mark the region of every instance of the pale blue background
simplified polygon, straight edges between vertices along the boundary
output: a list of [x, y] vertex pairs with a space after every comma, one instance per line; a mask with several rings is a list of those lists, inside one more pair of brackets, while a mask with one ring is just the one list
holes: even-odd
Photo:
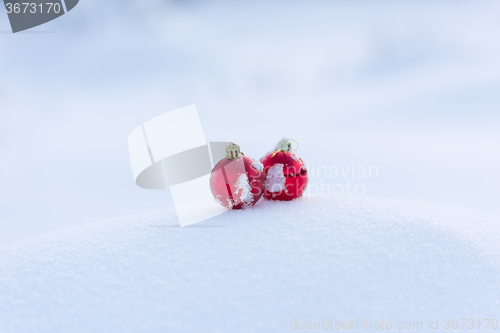
[[128, 158], [127, 136], [138, 124], [167, 111], [196, 102], [208, 140], [229, 140], [237, 142], [248, 156], [259, 158], [286, 134], [301, 143], [299, 156], [318, 165], [377, 165], [380, 177], [363, 181], [368, 195], [425, 201], [499, 213], [499, 176], [500, 38], [500, 4], [495, 1], [340, 1], [250, 2], [210, 1], [109, 1], [83, 0], [72, 12], [50, 23], [21, 34], [11, 34], [6, 13], [0, 13], [0, 203], [0, 246], [61, 227], [170, 207], [171, 201], [167, 191], [146, 191], [135, 186]]

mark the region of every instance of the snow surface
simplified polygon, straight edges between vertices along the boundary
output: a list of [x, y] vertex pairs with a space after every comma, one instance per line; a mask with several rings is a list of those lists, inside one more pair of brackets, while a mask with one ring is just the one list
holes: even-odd
[[381, 199], [317, 196], [289, 202], [269, 202], [261, 199], [255, 207], [244, 211], [231, 211], [198, 225], [180, 229], [172, 211], [124, 218], [58, 231], [0, 249], [0, 332], [286, 332], [290, 330], [290, 320], [315, 321], [326, 319], [341, 321], [359, 318], [389, 322], [453, 318], [496, 318], [500, 312], [500, 272], [499, 217], [452, 208], [412, 202]]
[[[86, 0], [68, 14], [33, 31], [15, 35], [0, 33], [1, 76], [0, 151], [0, 332], [288, 332], [290, 320], [346, 320], [360, 316], [375, 320], [426, 320], [437, 317], [486, 318], [499, 315], [498, 217], [406, 201], [374, 200], [367, 196], [383, 196], [455, 205], [500, 213], [498, 166], [500, 162], [500, 53], [499, 1], [466, 1], [302, 2], [152, 1]], [[197, 105], [207, 141], [237, 141], [248, 156], [259, 159], [285, 134], [301, 143], [297, 153], [308, 167], [309, 189], [328, 189], [340, 184], [364, 185], [366, 198], [315, 197], [288, 203], [259, 202], [253, 210], [229, 212], [200, 225], [179, 229], [172, 213], [160, 213], [120, 219], [58, 232], [5, 247], [9, 243], [58, 228], [172, 206], [168, 192], [141, 190], [133, 182], [125, 140], [132, 129], [150, 118], [192, 103]], [[319, 169], [371, 167], [377, 166], [375, 177], [326, 177]], [[8, 20], [3, 16], [0, 32], [9, 31]]]

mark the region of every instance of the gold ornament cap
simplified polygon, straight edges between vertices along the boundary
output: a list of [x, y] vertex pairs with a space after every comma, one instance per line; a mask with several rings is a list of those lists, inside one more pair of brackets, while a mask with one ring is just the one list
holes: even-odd
[[226, 158], [233, 160], [241, 156], [242, 154], [240, 150], [240, 147], [232, 142], [231, 142], [229, 146], [226, 147]]
[[[289, 152], [293, 150], [297, 150], [298, 148], [298, 142], [292, 139], [284, 138], [278, 143], [275, 153], [271, 156], [273, 157], [278, 153], [281, 151], [285, 152]], [[292, 148], [291, 141], [295, 142], [297, 144], [297, 148], [293, 149]]]
[[285, 151], [287, 152], [292, 150], [291, 143], [289, 139], [283, 138], [278, 144], [276, 150], [279, 151]]

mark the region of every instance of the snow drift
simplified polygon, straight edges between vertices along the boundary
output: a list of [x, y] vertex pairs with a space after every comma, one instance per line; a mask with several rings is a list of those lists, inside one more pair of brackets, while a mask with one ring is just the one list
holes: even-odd
[[231, 211], [198, 225], [179, 229], [173, 212], [162, 212], [113, 220], [53, 233], [0, 249], [0, 332], [275, 332], [290, 331], [290, 320], [307, 321], [365, 319], [376, 321], [422, 321], [425, 327], [430, 319], [463, 318], [480, 319], [498, 316], [500, 306], [499, 217], [418, 203], [380, 199], [317, 196], [289, 202], [259, 202], [254, 208], [243, 211]]

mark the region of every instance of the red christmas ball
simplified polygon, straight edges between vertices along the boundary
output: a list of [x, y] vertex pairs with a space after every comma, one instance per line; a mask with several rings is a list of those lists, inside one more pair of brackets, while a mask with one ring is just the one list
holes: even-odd
[[266, 176], [266, 187], [264, 193], [264, 198], [270, 200], [289, 201], [301, 196], [306, 188], [308, 180], [307, 170], [302, 160], [296, 154], [291, 151], [291, 144], [288, 140], [284, 139], [278, 144], [276, 151], [270, 152], [260, 160], [264, 167], [264, 172]]
[[265, 184], [265, 177], [262, 164], [258, 161], [244, 155], [240, 151], [237, 145], [232, 144], [226, 148], [226, 157], [219, 161], [212, 170], [210, 181], [211, 192], [218, 203], [229, 209], [245, 209], [255, 204], [261, 197], [263, 193]]

